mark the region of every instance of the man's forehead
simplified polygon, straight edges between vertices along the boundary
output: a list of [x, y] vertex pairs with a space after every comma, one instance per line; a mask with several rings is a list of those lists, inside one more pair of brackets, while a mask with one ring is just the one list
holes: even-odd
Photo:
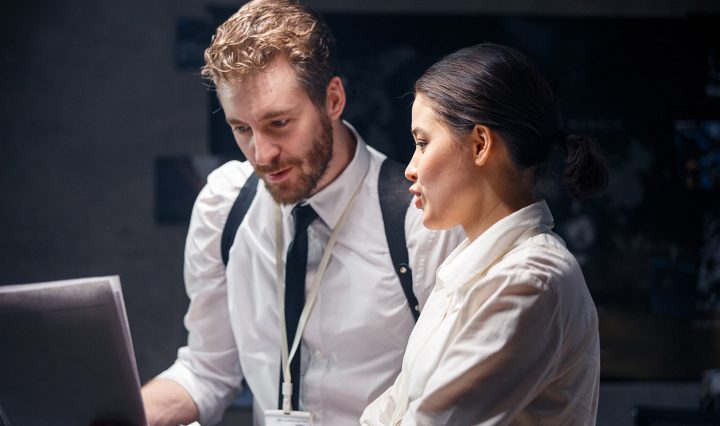
[[276, 64], [269, 64], [264, 69], [255, 71], [242, 75], [235, 76], [219, 81], [216, 88], [219, 94], [226, 97], [238, 94], [242, 96], [252, 96], [259, 97], [277, 95], [283, 96], [291, 92], [294, 96], [298, 96], [300, 91], [304, 92], [304, 89], [300, 83], [292, 68]]
[[246, 75], [241, 79], [225, 80], [218, 83], [217, 88], [218, 97], [225, 112], [228, 120], [250, 121], [263, 119], [283, 113], [288, 113], [301, 110], [305, 103], [310, 103], [309, 98], [293, 74], [278, 79], [277, 71], [283, 71], [270, 69], [266, 71], [260, 71], [252, 75]]

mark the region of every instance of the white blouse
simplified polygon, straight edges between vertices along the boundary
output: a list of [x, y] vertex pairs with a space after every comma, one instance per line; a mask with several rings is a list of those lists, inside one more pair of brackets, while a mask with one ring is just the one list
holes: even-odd
[[597, 411], [600, 367], [599, 340], [597, 314], [579, 265], [560, 237], [550, 231], [553, 219], [545, 201], [540, 201], [516, 212], [496, 223], [473, 242], [464, 241], [438, 269], [436, 285], [410, 338], [403, 361], [402, 371], [392, 386], [366, 409], [360, 420], [365, 425], [594, 425]]

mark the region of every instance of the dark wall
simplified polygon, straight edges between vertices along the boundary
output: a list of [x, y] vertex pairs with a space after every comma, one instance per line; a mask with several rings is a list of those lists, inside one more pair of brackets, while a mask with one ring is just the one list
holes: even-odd
[[[354, 124], [369, 143], [394, 158], [406, 163], [414, 147], [409, 131], [413, 83], [427, 67], [446, 54], [466, 46], [487, 41], [509, 45], [526, 53], [548, 78], [562, 105], [568, 133], [586, 134], [596, 139], [608, 158], [610, 173], [609, 190], [600, 198], [579, 203], [566, 196], [560, 187], [546, 195], [556, 220], [556, 229], [579, 259], [600, 313], [603, 379], [698, 379], [703, 370], [716, 367], [720, 355], [718, 318], [720, 314], [720, 98], [720, 15], [675, 18], [492, 16], [475, 14], [447, 15], [325, 13], [325, 17], [337, 37], [340, 59], [340, 73], [346, 84], [348, 96], [345, 118]], [[221, 113], [208, 115], [211, 123], [211, 151], [231, 155], [238, 153]], [[232, 10], [216, 9], [212, 23], [223, 22]], [[212, 112], [220, 107], [210, 94]]]
[[182, 257], [185, 229], [182, 225], [162, 226], [154, 221], [154, 161], [157, 156], [170, 154], [189, 155], [206, 152], [205, 89], [194, 73], [175, 70], [173, 59], [174, 31], [177, 20], [186, 13], [202, 13], [201, 4], [195, 12], [188, 2], [98, 2], [77, 0], [60, 2], [46, 1], [15, 2], [0, 13], [1, 49], [0, 100], [0, 284], [30, 282], [98, 275], [121, 275], [141, 376], [145, 380], [170, 363], [184, 335], [181, 320], [187, 302], [182, 283]]

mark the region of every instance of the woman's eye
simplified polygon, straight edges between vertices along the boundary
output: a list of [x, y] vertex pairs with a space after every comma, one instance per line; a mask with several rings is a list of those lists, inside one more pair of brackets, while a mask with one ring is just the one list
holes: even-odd
[[427, 145], [427, 142], [423, 141], [415, 141], [415, 145], [422, 151], [420, 152], [424, 152], [425, 149]]

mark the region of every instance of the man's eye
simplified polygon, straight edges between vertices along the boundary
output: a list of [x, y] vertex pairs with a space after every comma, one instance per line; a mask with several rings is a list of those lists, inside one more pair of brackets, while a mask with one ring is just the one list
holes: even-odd
[[233, 132], [240, 134], [245, 133], [250, 130], [249, 126], [235, 126], [232, 128]]
[[288, 119], [284, 119], [280, 120], [273, 120], [271, 123], [272, 127], [276, 128], [280, 128], [284, 127], [288, 124], [290, 120]]

